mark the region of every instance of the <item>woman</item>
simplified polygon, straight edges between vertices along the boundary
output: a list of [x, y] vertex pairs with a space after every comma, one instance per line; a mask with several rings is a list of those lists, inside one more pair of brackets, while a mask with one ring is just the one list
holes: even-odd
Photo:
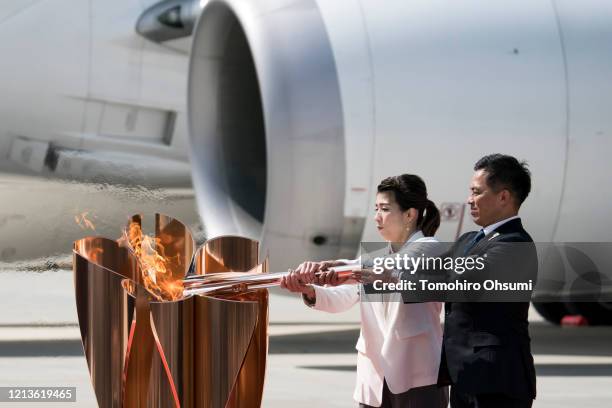
[[[436, 385], [441, 354], [442, 332], [439, 318], [442, 304], [437, 302], [404, 304], [400, 301], [391, 302], [384, 298], [381, 302], [360, 302], [361, 322], [361, 332], [356, 347], [358, 352], [357, 367], [357, 378], [354, 396], [360, 407], [380, 407], [403, 408], [407, 407], [440, 408], [447, 407], [449, 391]], [[381, 237], [390, 243], [388, 253], [403, 252], [411, 254], [410, 242], [437, 242], [433, 237], [440, 224], [440, 215], [434, 203], [428, 199], [426, 187], [422, 179], [415, 175], [405, 174], [384, 179], [378, 186], [375, 207], [375, 222]], [[347, 310], [359, 301], [359, 287], [342, 280], [329, 268], [359, 261], [336, 260], [320, 262], [305, 262], [281, 281], [281, 286], [293, 292], [302, 292], [305, 303], [315, 309], [333, 313]], [[372, 281], [372, 272], [362, 271], [355, 274], [360, 282]], [[315, 272], [324, 271], [317, 279]], [[313, 283], [328, 284], [323, 286]]]

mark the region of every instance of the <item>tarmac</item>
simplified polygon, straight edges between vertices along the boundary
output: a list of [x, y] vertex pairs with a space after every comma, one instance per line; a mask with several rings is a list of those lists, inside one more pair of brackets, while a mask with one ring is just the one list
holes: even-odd
[[[74, 406], [95, 407], [96, 403], [80, 341], [74, 302], [71, 271], [59, 271], [36, 273], [1, 271], [0, 306], [4, 312], [0, 316], [0, 386], [75, 386], [77, 390], [77, 402]], [[356, 407], [352, 394], [355, 378], [356, 353], [354, 347], [359, 331], [359, 312], [357, 306], [345, 313], [333, 314], [322, 313], [306, 308], [298, 297], [278, 289], [272, 289], [270, 297], [270, 339], [263, 407]], [[612, 327], [558, 327], [547, 324], [533, 310], [530, 314], [530, 330], [538, 380], [538, 396], [534, 404], [536, 408], [562, 408], [579, 406], [583, 408], [607, 408], [612, 406]], [[41, 407], [41, 403], [0, 403], [0, 406]]]

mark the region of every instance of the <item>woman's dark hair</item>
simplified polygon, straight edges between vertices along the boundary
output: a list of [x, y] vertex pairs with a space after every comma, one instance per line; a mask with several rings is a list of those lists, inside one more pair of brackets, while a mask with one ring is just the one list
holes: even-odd
[[390, 192], [394, 192], [395, 200], [403, 211], [413, 208], [418, 209], [417, 227], [420, 228], [425, 236], [433, 236], [436, 232], [440, 224], [440, 214], [436, 206], [432, 201], [428, 199], [426, 186], [424, 182], [419, 176], [410, 174], [404, 174], [397, 176], [387, 177], [381, 181], [377, 188], [377, 193]]

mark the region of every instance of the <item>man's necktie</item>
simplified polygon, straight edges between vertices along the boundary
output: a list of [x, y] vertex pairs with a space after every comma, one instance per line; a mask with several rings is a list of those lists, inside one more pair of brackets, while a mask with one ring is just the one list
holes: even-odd
[[473, 249], [478, 242], [483, 239], [485, 235], [484, 230], [482, 228], [466, 246], [464, 250], [464, 256], [468, 254], [469, 253], [471, 249]]

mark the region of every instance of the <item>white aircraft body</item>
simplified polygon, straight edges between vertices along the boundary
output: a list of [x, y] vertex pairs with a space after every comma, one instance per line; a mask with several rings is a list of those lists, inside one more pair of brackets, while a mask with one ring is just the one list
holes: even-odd
[[[177, 40], [162, 46], [138, 34], [135, 29], [139, 18], [155, 1], [125, 0], [53, 0], [49, 1], [9, 0], [0, 2], [0, 73], [0, 190], [2, 194], [0, 205], [0, 261], [9, 262], [31, 258], [47, 258], [71, 252], [72, 241], [89, 234], [118, 237], [130, 214], [142, 212], [152, 218], [156, 211], [172, 214], [190, 224], [197, 222], [189, 165], [186, 111], [186, 93], [189, 52], [189, 39]], [[82, 230], [74, 220], [84, 215], [97, 228]]]
[[[239, 234], [259, 239], [275, 270], [293, 266], [303, 260], [354, 256], [359, 242], [378, 239], [372, 216], [376, 186], [383, 177], [407, 172], [421, 175], [444, 216], [438, 238], [449, 241], [474, 228], [464, 207], [474, 162], [483, 155], [500, 151], [527, 160], [533, 175], [533, 190], [521, 211], [526, 229], [540, 242], [610, 241], [611, 193], [609, 186], [612, 122], [612, 4], [603, 0], [491, 2], [487, 1], [315, 0], [101, 1], [84, 2], [73, 0], [33, 1], [13, 0], [0, 5], [0, 30], [4, 30], [0, 112], [2, 168], [7, 177], [42, 177], [94, 185], [99, 182], [172, 191], [189, 189], [191, 172], [199, 212], [208, 236]], [[106, 208], [107, 214], [125, 213], [127, 206]], [[184, 208], [176, 217], [193, 219], [193, 212]], [[603, 303], [591, 307], [598, 313], [609, 306]]]

